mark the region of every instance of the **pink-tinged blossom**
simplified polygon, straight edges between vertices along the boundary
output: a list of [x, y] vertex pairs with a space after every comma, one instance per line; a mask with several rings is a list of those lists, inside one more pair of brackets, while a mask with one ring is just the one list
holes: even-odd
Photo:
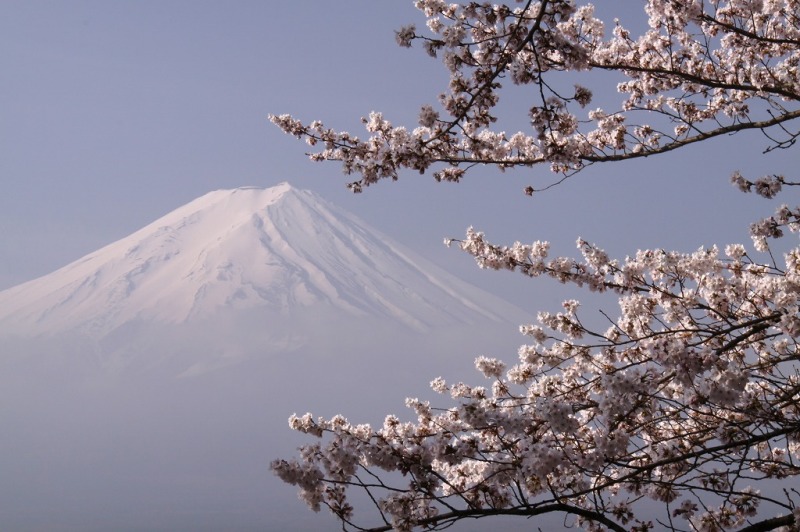
[[[671, 505], [671, 517], [709, 531], [722, 522], [735, 527], [756, 515], [765, 499], [755, 487], [762, 481], [800, 474], [788, 456], [797, 456], [800, 410], [790, 394], [800, 388], [800, 380], [786, 370], [797, 357], [797, 340], [800, 336], [798, 248], [786, 254], [784, 267], [752, 263], [744, 245], [729, 245], [723, 258], [714, 247], [689, 253], [642, 250], [622, 261], [612, 260], [595, 246], [580, 240], [581, 259], [547, 256], [547, 244], [500, 246], [490, 244], [480, 232], [470, 229], [459, 245], [484, 265], [550, 277], [572, 285], [615, 291], [619, 296], [619, 318], [608, 331], [594, 331], [582, 325], [578, 300], [565, 300], [562, 313], [540, 312], [539, 323], [522, 326], [520, 331], [536, 343], [519, 348], [519, 361], [510, 367], [496, 358], [477, 357], [476, 368], [493, 382], [491, 390], [461, 382], [449, 385], [441, 378], [433, 379], [431, 389], [454, 400], [451, 408], [436, 409], [428, 402], [410, 398], [406, 405], [417, 414], [413, 424], [390, 414], [380, 429], [350, 424], [341, 415], [328, 420], [293, 416], [289, 423], [297, 430], [322, 437], [324, 443], [304, 448], [299, 461], [275, 461], [272, 468], [284, 480], [299, 487], [302, 498], [314, 509], [326, 505], [344, 521], [359, 515], [345, 496], [354, 486], [370, 487], [379, 510], [392, 526], [410, 529], [458, 519], [446, 509], [460, 501], [472, 509], [543, 508], [557, 500], [567, 500], [586, 511], [582, 523], [591, 531], [602, 515], [591, 500], [579, 494], [598, 490], [617, 500], [617, 519], [636, 522], [636, 509], [627, 502], [643, 497]], [[369, 480], [376, 469], [406, 474], [407, 481], [382, 489]], [[724, 472], [748, 471], [749, 485], [730, 486]], [[710, 497], [719, 503], [697, 505]]]
[[415, 30], [416, 30], [414, 25], [410, 25], [402, 28], [396, 32], [396, 39], [399, 46], [406, 47], [411, 47], [411, 43], [415, 36]]
[[[519, 327], [526, 340], [513, 362], [481, 356], [474, 360], [485, 386], [435, 378], [430, 385], [446, 406], [411, 398], [406, 403], [417, 421], [388, 415], [381, 426], [353, 425], [343, 417], [291, 416], [290, 427], [317, 438], [293, 460], [276, 460], [271, 467], [281, 479], [298, 487], [301, 498], [315, 511], [326, 505], [348, 529], [445, 529], [462, 519], [508, 514], [532, 518], [555, 511], [585, 530], [799, 530], [800, 499], [794, 487], [800, 474], [800, 375], [800, 247], [789, 245], [782, 257], [769, 246], [772, 240], [800, 230], [800, 206], [781, 205], [769, 216], [749, 226], [754, 251], [742, 244], [704, 247], [689, 253], [659, 249], [630, 250], [628, 258], [614, 259], [596, 245], [579, 238], [576, 256], [551, 256], [548, 242], [494, 244], [471, 226], [462, 240], [444, 240], [472, 256], [479, 267], [551, 279], [579, 290], [616, 296], [616, 312], [605, 310], [600, 327], [586, 325], [578, 299], [567, 299], [561, 311], [541, 310], [536, 322]], [[800, 115], [800, 2], [796, 0], [646, 0], [647, 27], [640, 31], [598, 19], [592, 4], [562, 0], [518, 2], [509, 5], [416, 0], [415, 5], [427, 18], [425, 35], [408, 25], [395, 34], [401, 47], [420, 45], [430, 56], [439, 57], [451, 80], [435, 105], [422, 105], [415, 127], [396, 126], [376, 111], [363, 120], [367, 138], [287, 115], [269, 116], [278, 127], [314, 146], [313, 161], [340, 160], [355, 193], [383, 179], [398, 179], [402, 171], [431, 172], [435, 180], [458, 182], [475, 166], [492, 165], [502, 170], [546, 164], [561, 181], [590, 164], [650, 156], [752, 128], [766, 133], [766, 150], [791, 149], [799, 137], [796, 122]], [[529, 126], [510, 135], [495, 125], [504, 83], [528, 86], [531, 100], [519, 115], [528, 117]], [[738, 189], [770, 200], [798, 183], [778, 174], [749, 178], [736, 171], [730, 181]], [[605, 77], [590, 75], [597, 70], [617, 73], [620, 102], [589, 108]], [[581, 78], [574, 91], [552, 81], [564, 72]], [[362, 490], [367, 510], [355, 509], [347, 495]], [[522, 188], [533, 200], [552, 183]], [[765, 494], [775, 484], [787, 490]]]
[[477, 358], [475, 362], [476, 368], [488, 378], [501, 378], [505, 368], [505, 364], [503, 362], [493, 358], [489, 358], [482, 356]]
[[[318, 120], [307, 126], [288, 115], [270, 116], [271, 120], [289, 134], [306, 138], [312, 146], [324, 146], [324, 150], [310, 155], [315, 160], [340, 160], [346, 174], [361, 174], [351, 187], [355, 192], [384, 178], [396, 179], [404, 167], [422, 173], [432, 168], [436, 180], [457, 181], [473, 164], [493, 164], [502, 169], [547, 164], [554, 172], [568, 175], [594, 162], [647, 156], [671, 150], [703, 139], [749, 129], [769, 130], [767, 149], [790, 147], [798, 136], [783, 124], [800, 117], [800, 80], [798, 42], [800, 38], [796, 0], [769, 2], [715, 2], [650, 0], [644, 4], [650, 27], [638, 36], [616, 22], [608, 33], [605, 22], [597, 18], [592, 5], [562, 1], [532, 2], [525, 9], [503, 5], [449, 4], [442, 2], [416, 2], [427, 18], [428, 35], [419, 34], [414, 26], [405, 26], [396, 32], [397, 44], [408, 48], [419, 42], [428, 54], [441, 58], [450, 75], [449, 89], [440, 97], [441, 114], [428, 105], [422, 108], [420, 123], [425, 128], [406, 137], [388, 123], [367, 122], [368, 140], [327, 128]], [[547, 79], [556, 72], [598, 70], [614, 71], [626, 78], [615, 87], [623, 97], [617, 108], [586, 110], [592, 100], [592, 87], [579, 83], [571, 95], [555, 91]], [[494, 110], [502, 93], [502, 79], [507, 77], [513, 84], [534, 86], [532, 103], [524, 111], [530, 115], [531, 130], [508, 135], [492, 128], [496, 120]], [[781, 180], [774, 175], [750, 182], [740, 176], [734, 178], [737, 186], [771, 198], [780, 190]], [[587, 76], [587, 80], [601, 84], [603, 78]]]

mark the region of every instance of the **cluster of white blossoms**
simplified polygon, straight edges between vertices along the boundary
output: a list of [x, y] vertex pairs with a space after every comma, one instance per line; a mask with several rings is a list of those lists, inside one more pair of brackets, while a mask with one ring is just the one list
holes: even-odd
[[[623, 261], [613, 260], [596, 247], [578, 240], [584, 259], [547, 258], [547, 243], [494, 246], [481, 233], [470, 230], [458, 245], [485, 267], [517, 270], [528, 276], [550, 276], [560, 281], [619, 294], [619, 318], [604, 331], [588, 330], [578, 318], [578, 301], [565, 301], [563, 313], [540, 313], [539, 324], [520, 328], [533, 342], [520, 348], [518, 363], [508, 368], [499, 360], [479, 356], [475, 365], [492, 384], [488, 388], [436, 379], [431, 388], [456, 400], [457, 405], [435, 410], [427, 402], [408, 400], [418, 419], [413, 424], [389, 415], [381, 428], [350, 424], [340, 416], [330, 420], [292, 417], [291, 426], [323, 440], [302, 450], [300, 459], [276, 461], [272, 466], [282, 479], [299, 487], [303, 498], [314, 508], [325, 503], [345, 524], [353, 524], [354, 514], [343, 487], [362, 488], [375, 503], [377, 528], [443, 527], [463, 517], [506, 513], [530, 515], [555, 511], [573, 514], [586, 529], [647, 530], [683, 519], [676, 528], [715, 531], [744, 525], [764, 503], [781, 516], [779, 524], [790, 525], [800, 499], [795, 492], [780, 500], [754, 489], [759, 482], [800, 475], [800, 374], [797, 366], [800, 331], [800, 247], [787, 252], [782, 266], [754, 263], [741, 244], [728, 246], [723, 255], [714, 247], [687, 254], [654, 250], [641, 251]], [[636, 517], [636, 504], [647, 498], [665, 505], [661, 525]], [[400, 474], [382, 479], [380, 471]]]
[[[550, 256], [548, 242], [497, 246], [471, 227], [463, 240], [446, 240], [473, 256], [481, 268], [515, 270], [528, 277], [548, 277], [580, 289], [616, 295], [619, 313], [598, 329], [583, 324], [578, 300], [566, 300], [560, 312], [539, 312], [538, 322], [519, 328], [526, 340], [513, 364], [482, 356], [474, 361], [484, 386], [435, 378], [430, 387], [452, 405], [435, 409], [427, 402], [409, 398], [416, 422], [388, 415], [382, 427], [352, 424], [344, 418], [291, 417], [290, 426], [319, 439], [293, 460], [275, 460], [272, 468], [285, 481], [295, 485], [313, 510], [327, 506], [347, 528], [376, 530], [445, 529], [462, 519], [501, 515], [536, 516], [551, 513], [572, 515], [571, 524], [593, 530], [800, 531], [800, 363], [800, 247], [789, 246], [781, 258], [770, 249], [769, 240], [800, 230], [800, 207], [780, 205], [774, 214], [750, 226], [755, 256], [741, 243], [700, 249], [692, 253], [641, 250], [623, 260], [612, 259], [600, 248], [579, 238], [580, 258]], [[502, 169], [543, 163], [566, 176], [591, 163], [652, 155], [716, 136], [753, 128], [763, 131], [773, 148], [791, 149], [800, 135], [789, 126], [800, 114], [800, 0], [646, 0], [649, 29], [637, 36], [616, 21], [609, 35], [591, 5], [565, 0], [517, 1], [514, 5], [416, 0], [428, 20], [426, 36], [410, 25], [396, 33], [398, 44], [407, 47], [420, 42], [429, 55], [441, 57], [450, 74], [450, 85], [436, 106], [423, 105], [414, 129], [394, 125], [377, 112], [363, 120], [368, 136], [365, 140], [287, 115], [270, 117], [283, 130], [321, 148], [311, 159], [342, 161], [346, 173], [361, 175], [350, 187], [355, 191], [409, 168], [422, 173], [433, 167], [436, 180], [459, 181], [471, 166], [485, 163]], [[579, 85], [565, 95], [549, 79], [558, 72], [587, 72], [600, 69], [619, 73], [624, 100], [616, 110], [591, 109], [592, 89]], [[492, 128], [503, 82], [533, 86], [529, 131], [509, 135]], [[730, 180], [741, 190], [772, 199], [797, 183], [777, 174], [750, 180], [736, 172]], [[352, 491], [360, 491], [370, 507], [353, 509]]]
[[[798, 0], [648, 0], [645, 4], [650, 29], [636, 36], [616, 21], [609, 33], [604, 22], [595, 17], [593, 5], [568, 0], [518, 1], [516, 6], [471, 2], [466, 5], [420, 0], [415, 3], [428, 19], [428, 35], [419, 34], [413, 25], [397, 31], [398, 44], [409, 47], [418, 40], [430, 55], [441, 57], [450, 74], [449, 89], [440, 96], [438, 112], [431, 104], [421, 107], [418, 127], [394, 126], [377, 112], [364, 119], [368, 136], [365, 140], [346, 132], [337, 132], [316, 121], [307, 125], [287, 114], [269, 118], [285, 131], [324, 148], [310, 156], [312, 160], [341, 160], [345, 173], [361, 175], [350, 186], [356, 191], [383, 178], [397, 179], [402, 168], [424, 173], [432, 168], [436, 180], [457, 181], [475, 164], [490, 164], [502, 169], [548, 163], [553, 171], [568, 175], [591, 163], [639, 157], [667, 151], [708, 138], [747, 129], [775, 130], [768, 148], [789, 147], [798, 137], [782, 125], [800, 116], [800, 29]], [[558, 73], [583, 71], [586, 80], [593, 80], [589, 70], [614, 71], [621, 77], [617, 89], [626, 96], [617, 109], [586, 109], [592, 102], [591, 88], [578, 85], [568, 95], [552, 77]], [[504, 82], [536, 86], [528, 109], [531, 131], [511, 133], [494, 130], [495, 114]]]

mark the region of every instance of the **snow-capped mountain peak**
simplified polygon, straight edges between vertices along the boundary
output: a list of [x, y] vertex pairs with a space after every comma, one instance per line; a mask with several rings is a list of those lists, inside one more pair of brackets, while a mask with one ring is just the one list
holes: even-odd
[[248, 187], [211, 192], [175, 210], [134, 233], [45, 276], [0, 293], [0, 332], [35, 334], [76, 331], [99, 336], [105, 335], [129, 322], [183, 323], [211, 317], [223, 310], [264, 309], [286, 315], [317, 307], [333, 309], [352, 316], [383, 316], [416, 329], [484, 320], [501, 321], [517, 314], [516, 309], [444, 272], [315, 194], [283, 183], [270, 188]]

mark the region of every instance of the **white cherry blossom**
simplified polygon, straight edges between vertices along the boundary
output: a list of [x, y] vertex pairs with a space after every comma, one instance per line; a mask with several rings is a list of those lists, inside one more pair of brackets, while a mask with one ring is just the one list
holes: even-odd
[[[289, 426], [316, 439], [291, 460], [276, 460], [271, 468], [315, 510], [326, 507], [350, 530], [444, 529], [463, 519], [501, 515], [536, 516], [563, 513], [584, 530], [800, 531], [800, 350], [800, 247], [789, 247], [782, 255], [770, 249], [771, 240], [800, 229], [800, 207], [780, 204], [773, 215], [750, 225], [753, 246], [732, 242], [684, 253], [660, 249], [634, 250], [625, 259], [614, 259], [596, 245], [579, 238], [577, 257], [551, 256], [549, 242], [493, 244], [481, 232], [469, 227], [463, 240], [445, 240], [474, 257], [480, 268], [517, 271], [526, 277], [543, 277], [574, 286], [574, 290], [614, 294], [619, 306], [600, 330], [583, 324], [579, 299], [565, 300], [562, 309], [540, 311], [537, 322], [520, 326], [524, 341], [514, 362], [481, 356], [476, 359], [478, 385], [435, 378], [430, 387], [441, 396], [441, 406], [409, 398], [413, 423], [389, 414], [381, 427], [352, 424], [343, 417], [291, 416]], [[395, 126], [379, 112], [365, 117], [366, 139], [330, 129], [317, 120], [307, 125], [289, 115], [270, 116], [275, 125], [318, 148], [311, 159], [341, 161], [345, 172], [359, 177], [349, 185], [356, 193], [384, 178], [397, 179], [403, 169], [432, 173], [437, 180], [458, 181], [477, 164], [506, 169], [544, 164], [557, 174], [556, 183], [589, 164], [655, 155], [710, 138], [755, 128], [767, 135], [766, 149], [791, 149], [799, 136], [796, 120], [800, 114], [800, 3], [796, 0], [646, 0], [647, 28], [638, 35], [616, 21], [599, 21], [590, 3], [561, 0], [523, 1], [504, 4], [415, 1], [428, 20], [426, 33], [408, 25], [395, 34], [401, 47], [421, 44], [426, 53], [441, 58], [451, 82], [437, 104], [423, 106], [413, 127]], [[529, 130], [509, 134], [495, 128], [495, 111], [505, 83], [533, 86]], [[798, 183], [783, 175], [749, 177], [735, 171], [730, 180], [739, 190], [773, 200]], [[592, 70], [617, 72], [622, 100], [613, 110], [592, 106]], [[582, 79], [569, 93], [557, 92], [549, 80], [558, 72], [570, 72]], [[369, 504], [355, 508], [349, 496], [356, 490]], [[529, 196], [550, 185], [525, 187]]]

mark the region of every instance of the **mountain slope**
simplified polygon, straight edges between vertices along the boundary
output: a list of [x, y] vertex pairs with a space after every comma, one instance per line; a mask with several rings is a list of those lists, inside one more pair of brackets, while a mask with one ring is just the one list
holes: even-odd
[[519, 310], [493, 296], [459, 280], [387, 238], [353, 216], [337, 208], [308, 191], [298, 190], [285, 183], [266, 189], [249, 187], [211, 192], [179, 208], [134, 233], [45, 276], [0, 293], [0, 332], [29, 335], [74, 331], [100, 338], [134, 321], [167, 324], [203, 322], [223, 311], [265, 311], [282, 316], [300, 315], [315, 309], [327, 309], [343, 316], [385, 318], [420, 331], [449, 325], [518, 320]]

